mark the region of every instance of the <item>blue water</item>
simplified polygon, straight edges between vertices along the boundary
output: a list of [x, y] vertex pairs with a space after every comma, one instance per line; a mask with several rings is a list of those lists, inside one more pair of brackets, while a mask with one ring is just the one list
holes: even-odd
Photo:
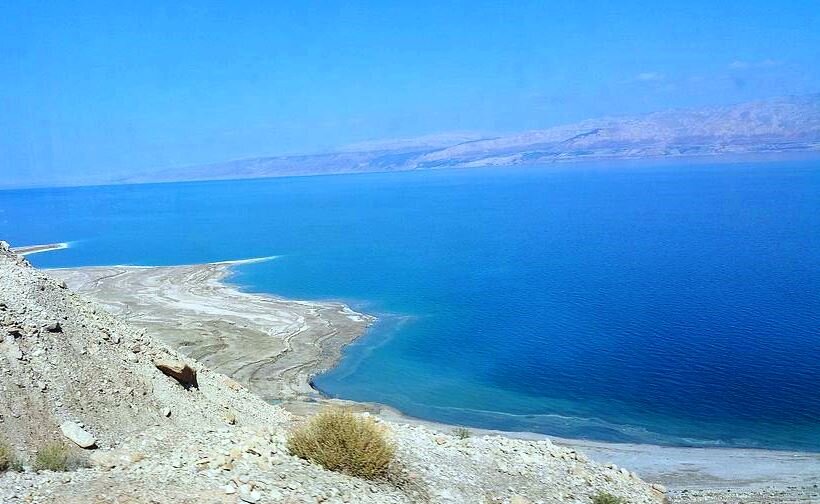
[[312, 299], [342, 299], [381, 318], [371, 333], [349, 348], [338, 368], [316, 379], [315, 386], [329, 395], [387, 404], [418, 417], [482, 427], [543, 432], [559, 436], [683, 445], [715, 445], [820, 450], [820, 163], [643, 168], [591, 167], [493, 169], [0, 192], [0, 236], [16, 244], [70, 241], [71, 249], [30, 256], [35, 265], [50, 267], [104, 264], [163, 265], [277, 255], [277, 260], [242, 267], [233, 280], [246, 289]]

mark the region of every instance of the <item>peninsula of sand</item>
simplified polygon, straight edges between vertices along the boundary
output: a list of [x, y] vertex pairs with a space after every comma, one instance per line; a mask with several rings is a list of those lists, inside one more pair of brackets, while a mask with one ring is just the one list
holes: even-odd
[[107, 307], [109, 311], [151, 331], [165, 343], [248, 386], [265, 400], [317, 399], [319, 395], [310, 387], [310, 377], [329, 368], [339, 359], [342, 347], [362, 335], [374, 319], [354, 311], [342, 303], [288, 300], [270, 296], [245, 293], [224, 282], [234, 266], [273, 258], [254, 259], [185, 266], [156, 267], [116, 266], [49, 270], [51, 275], [65, 281], [75, 290], [88, 295]]
[[[71, 289], [93, 299], [108, 311], [147, 331], [172, 348], [241, 383], [266, 401], [279, 403], [293, 413], [302, 414], [315, 411], [318, 405], [339, 401], [324, 398], [310, 386], [310, 377], [333, 366], [339, 359], [344, 346], [364, 334], [375, 318], [354, 311], [342, 303], [290, 300], [268, 295], [243, 292], [228, 282], [233, 268], [252, 261], [276, 259], [261, 258], [194, 265], [146, 267], [142, 266], [105, 266], [46, 270], [50, 276], [65, 282]], [[661, 482], [670, 488], [672, 502], [729, 502], [792, 503], [820, 502], [817, 487], [820, 482], [820, 454], [743, 449], [687, 448], [605, 443], [551, 438], [558, 444], [584, 451], [595, 461], [628, 467], [648, 480]], [[387, 407], [370, 404], [354, 404], [357, 408], [377, 414], [388, 421], [417, 424], [448, 433], [452, 427], [408, 418]], [[504, 433], [506, 437], [540, 439], [545, 436], [523, 433]], [[15, 249], [19, 253], [47, 250], [49, 246]]]

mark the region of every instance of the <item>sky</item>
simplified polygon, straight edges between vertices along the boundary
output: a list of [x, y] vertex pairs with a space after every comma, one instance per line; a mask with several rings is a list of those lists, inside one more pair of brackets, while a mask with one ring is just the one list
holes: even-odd
[[326, 151], [359, 142], [449, 132], [500, 133], [542, 128], [605, 115], [626, 115], [673, 108], [727, 104], [762, 98], [820, 92], [820, 0], [632, 1], [372, 1], [89, 2], [81, 1], [3, 2], [0, 8], [0, 186], [81, 183], [167, 168], [259, 156]]

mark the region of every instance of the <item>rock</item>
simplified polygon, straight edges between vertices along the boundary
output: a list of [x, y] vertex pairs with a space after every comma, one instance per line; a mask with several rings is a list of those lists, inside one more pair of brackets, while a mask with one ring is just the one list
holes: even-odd
[[236, 423], [236, 416], [233, 412], [229, 411], [228, 410], [223, 418], [226, 424], [231, 425], [235, 425]]
[[17, 343], [12, 340], [6, 343], [8, 353], [9, 353], [10, 357], [16, 360], [22, 360], [24, 356], [23, 352], [17, 344]]
[[532, 504], [532, 501], [527, 498], [520, 495], [513, 495], [510, 500], [510, 504]]
[[667, 488], [663, 485], [656, 483], [650, 484], [652, 489], [660, 493], [665, 494], [667, 493]]
[[240, 383], [233, 379], [228, 377], [224, 378], [224, 382], [229, 389], [236, 391], [240, 390], [244, 388]]
[[118, 466], [118, 458], [116, 454], [112, 452], [98, 451], [93, 453], [88, 459], [92, 466], [100, 468], [104, 470], [109, 470]]
[[197, 381], [196, 371], [184, 362], [171, 360], [159, 360], [154, 362], [155, 367], [161, 371], [162, 373], [175, 379], [186, 388], [198, 386]]
[[167, 407], [162, 410], [162, 415], [165, 417], [170, 417], [172, 412], [170, 408]]
[[241, 501], [246, 503], [255, 504], [261, 501], [262, 496], [260, 492], [252, 489], [250, 485], [245, 484], [239, 487], [238, 492], [238, 496]]
[[96, 439], [89, 433], [75, 423], [70, 421], [65, 421], [60, 427], [63, 435], [82, 448], [90, 448], [96, 445]]
[[53, 333], [58, 333], [62, 332], [62, 328], [60, 323], [58, 322], [55, 322], [48, 324], [43, 328], [47, 331]]

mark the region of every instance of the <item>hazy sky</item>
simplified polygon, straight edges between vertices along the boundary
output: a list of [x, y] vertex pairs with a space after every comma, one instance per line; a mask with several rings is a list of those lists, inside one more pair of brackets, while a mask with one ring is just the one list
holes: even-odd
[[0, 9], [0, 176], [24, 184], [93, 180], [117, 174], [254, 156], [323, 150], [368, 139], [394, 138], [449, 131], [501, 132], [544, 127], [601, 115], [637, 113], [667, 108], [729, 103], [758, 98], [820, 91], [820, 2], [813, 0], [674, 1], [510, 1], [248, 2], [236, 1], [210, 2], [83, 2], [4, 2]]

